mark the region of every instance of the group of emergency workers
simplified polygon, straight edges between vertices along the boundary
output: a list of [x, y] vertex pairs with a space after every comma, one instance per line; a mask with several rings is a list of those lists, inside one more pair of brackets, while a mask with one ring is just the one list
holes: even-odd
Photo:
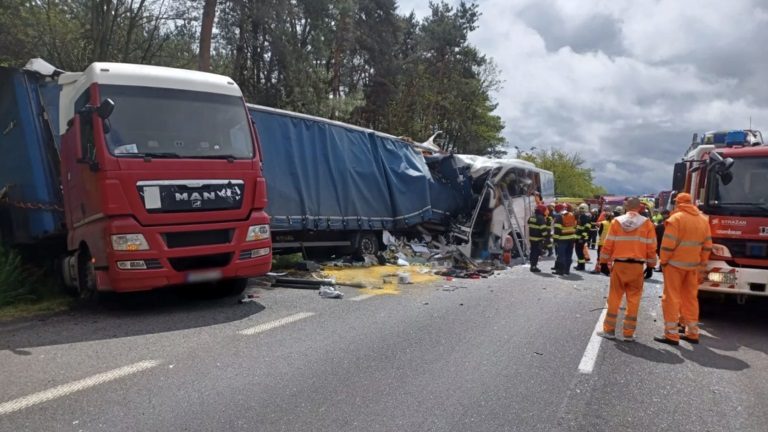
[[537, 205], [535, 213], [528, 221], [530, 244], [530, 272], [539, 273], [539, 258], [544, 254], [556, 256], [553, 274], [569, 276], [574, 252], [576, 256], [576, 270], [585, 271], [589, 256], [589, 248], [597, 248], [598, 261], [591, 273], [610, 275], [610, 288], [607, 300], [607, 310], [600, 336], [615, 340], [619, 309], [622, 299], [626, 296], [626, 308], [623, 321], [622, 332], [625, 341], [634, 341], [634, 337], [644, 280], [652, 277], [654, 270], [664, 273], [664, 290], [662, 302], [665, 323], [663, 336], [653, 338], [658, 342], [675, 345], [682, 339], [692, 343], [699, 343], [699, 324], [698, 288], [712, 248], [712, 240], [707, 218], [692, 204], [690, 194], [682, 193], [677, 195], [673, 212], [649, 212], [638, 198], [628, 198], [624, 205], [602, 211], [590, 210], [588, 204], [581, 204], [574, 210], [571, 204]]

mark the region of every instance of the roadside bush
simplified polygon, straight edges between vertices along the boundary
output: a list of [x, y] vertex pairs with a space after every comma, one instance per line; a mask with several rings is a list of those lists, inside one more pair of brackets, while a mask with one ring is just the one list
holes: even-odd
[[273, 255], [272, 268], [274, 270], [283, 270], [294, 269], [299, 262], [303, 261], [302, 253], [295, 253], [288, 255]]
[[28, 267], [23, 263], [19, 254], [12, 250], [6, 249], [0, 246], [0, 307], [19, 302], [35, 300], [37, 297], [34, 292], [35, 282], [39, 277]]

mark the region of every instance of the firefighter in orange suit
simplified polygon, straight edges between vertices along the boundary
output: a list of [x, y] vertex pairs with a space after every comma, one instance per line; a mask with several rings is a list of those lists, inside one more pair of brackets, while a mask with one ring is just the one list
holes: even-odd
[[[639, 214], [641, 203], [638, 198], [629, 198], [625, 206], [627, 213], [614, 219], [611, 224], [599, 257], [601, 272], [610, 276], [610, 288], [607, 301], [608, 305], [602, 331], [599, 335], [609, 339], [614, 339], [618, 316], [618, 312], [623, 296], [626, 295], [627, 303], [623, 324], [623, 336], [625, 341], [634, 341], [634, 336], [644, 281], [652, 276], [656, 261], [656, 246], [655, 227], [649, 219]], [[613, 268], [609, 271], [608, 266], [611, 262]]]
[[697, 298], [700, 272], [705, 270], [712, 248], [711, 232], [707, 218], [691, 202], [691, 196], [685, 192], [676, 196], [676, 209], [667, 221], [660, 249], [660, 260], [664, 275], [664, 290], [662, 298], [662, 306], [665, 324], [664, 336], [653, 338], [659, 342], [675, 345], [679, 344], [678, 320], [682, 317], [682, 323], [685, 327], [685, 334], [682, 339], [695, 344], [699, 342], [699, 307]]

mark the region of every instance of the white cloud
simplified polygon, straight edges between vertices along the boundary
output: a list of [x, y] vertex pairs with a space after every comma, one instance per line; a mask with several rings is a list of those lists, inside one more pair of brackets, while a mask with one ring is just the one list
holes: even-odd
[[[483, 0], [478, 2], [482, 13], [478, 30], [471, 35], [471, 42], [497, 62], [502, 72], [503, 88], [496, 96], [499, 106], [497, 111], [506, 123], [505, 134], [513, 146], [543, 148], [558, 147], [581, 153], [595, 171], [598, 182], [618, 193], [653, 192], [670, 187], [672, 164], [681, 157], [693, 133], [708, 130], [747, 127], [750, 115], [757, 129], [768, 124], [768, 89], [765, 83], [768, 60], [764, 53], [768, 40], [768, 10], [756, 0], [678, 0], [674, 1], [640, 0], [577, 2], [569, 0]], [[400, 0], [402, 10], [414, 9], [423, 17], [427, 12], [426, 1]]]

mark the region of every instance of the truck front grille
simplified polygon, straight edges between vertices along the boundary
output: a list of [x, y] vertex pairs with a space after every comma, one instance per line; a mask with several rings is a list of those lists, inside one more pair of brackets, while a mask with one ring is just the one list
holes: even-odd
[[234, 229], [226, 229], [224, 230], [192, 231], [186, 232], [172, 232], [163, 234], [164, 241], [169, 249], [188, 247], [226, 244], [231, 243]]
[[179, 272], [193, 270], [217, 268], [223, 267], [229, 264], [232, 258], [232, 253], [223, 253], [219, 254], [215, 254], [186, 257], [170, 258], [168, 260], [173, 269]]

